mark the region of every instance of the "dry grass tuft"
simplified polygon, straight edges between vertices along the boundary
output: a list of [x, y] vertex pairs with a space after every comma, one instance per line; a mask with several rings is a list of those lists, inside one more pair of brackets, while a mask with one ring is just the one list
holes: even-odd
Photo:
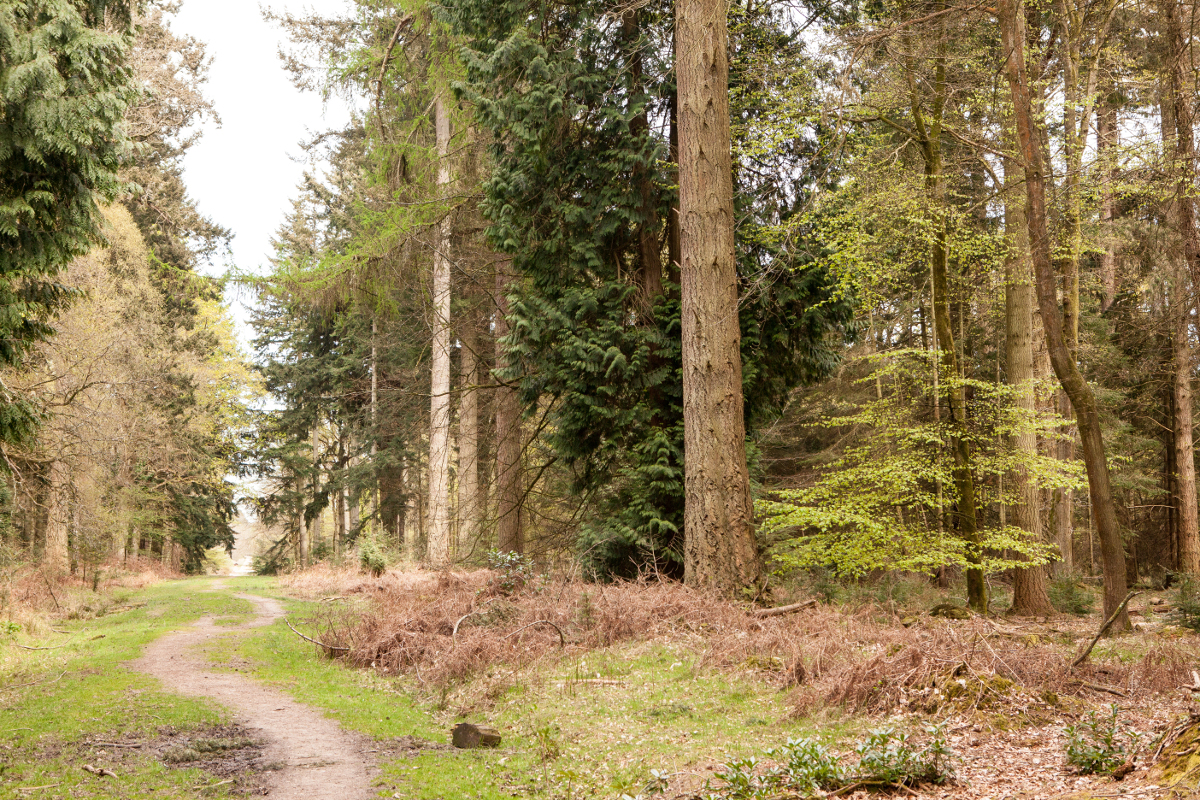
[[716, 599], [672, 582], [638, 582], [603, 585], [561, 580], [508, 596], [493, 593], [493, 573], [391, 572], [378, 580], [326, 568], [289, 577], [289, 587], [310, 597], [362, 595], [370, 602], [357, 609], [329, 604], [312, 620], [323, 643], [350, 649], [344, 656], [357, 666], [413, 675], [428, 688], [442, 690], [497, 667], [514, 669], [632, 641], [680, 642], [701, 656], [698, 666], [755, 673], [764, 680], [789, 689], [798, 713], [830, 705], [876, 714], [906, 708], [934, 713], [939, 711], [1027, 707], [1048, 694], [1106, 696], [1098, 686], [1125, 693], [1170, 691], [1188, 680], [1189, 652], [1166, 642], [1155, 646], [1142, 660], [1127, 664], [1112, 660], [1069, 671], [1070, 648], [977, 618], [959, 622], [927, 618], [910, 628], [872, 618], [880, 609], [867, 607], [851, 612], [823, 605], [780, 617], [758, 619], [745, 606]]

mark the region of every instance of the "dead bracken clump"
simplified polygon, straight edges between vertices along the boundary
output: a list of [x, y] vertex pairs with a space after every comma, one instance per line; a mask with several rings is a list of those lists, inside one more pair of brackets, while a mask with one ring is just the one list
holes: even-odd
[[425, 687], [441, 689], [499, 667], [518, 669], [543, 661], [635, 641], [660, 641], [686, 645], [701, 656], [699, 666], [749, 671], [790, 690], [798, 712], [825, 705], [842, 705], [853, 711], [886, 712], [905, 708], [929, 713], [1054, 706], [1061, 697], [1088, 692], [1105, 696], [1172, 691], [1188, 678], [1189, 653], [1165, 641], [1136, 662], [1092, 661], [1070, 671], [1071, 648], [975, 617], [964, 621], [927, 618], [909, 627], [872, 618], [878, 609], [867, 607], [852, 611], [820, 605], [773, 617], [757, 617], [749, 606], [713, 598], [674, 582], [651, 581], [598, 584], [572, 580], [548, 581], [507, 595], [498, 591], [494, 573], [483, 570], [469, 573], [391, 572], [377, 580], [364, 577], [338, 583], [331, 574], [291, 579], [293, 590], [317, 586], [369, 600], [356, 608], [332, 603], [310, 621], [316, 638], [355, 665], [394, 674], [413, 674]]

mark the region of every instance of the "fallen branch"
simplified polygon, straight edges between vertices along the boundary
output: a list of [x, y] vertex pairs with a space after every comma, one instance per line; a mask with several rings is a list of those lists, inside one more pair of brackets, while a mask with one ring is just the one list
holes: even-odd
[[609, 679], [590, 679], [585, 678], [581, 679], [568, 679], [557, 683], [561, 687], [580, 684], [587, 685], [614, 686], [623, 686], [627, 683], [623, 680]]
[[1142, 592], [1129, 592], [1110, 617], [1103, 624], [1096, 635], [1091, 641], [1086, 648], [1071, 664], [1070, 668], [1073, 669], [1077, 667], [1087, 659], [1095, 645], [1105, 634], [1126, 607], [1131, 599]]
[[475, 610], [464, 615], [457, 620], [452, 631], [452, 639], [455, 645], [457, 642], [457, 632], [461, 623], [468, 618], [476, 614], [480, 613], [480, 610]]
[[117, 777], [116, 773], [105, 768], [97, 768], [85, 763], [82, 767], [83, 770], [101, 777], [111, 777], [115, 778]]
[[291, 630], [303, 639], [330, 651], [343, 652], [349, 652], [350, 648], [346, 647], [330, 645], [309, 637], [300, 632], [289, 621], [285, 616], [285, 622]]
[[104, 742], [87, 742], [86, 745], [93, 747], [104, 747], [125, 748], [136, 749], [144, 747], [144, 743], [126, 743]]
[[1081, 687], [1122, 697], [1128, 696], [1125, 691], [1115, 688], [1083, 681], [1072, 681], [1072, 685], [1077, 685]]
[[215, 788], [220, 786], [229, 784], [235, 781], [232, 779], [228, 779], [212, 784], [200, 785], [192, 788], [202, 791]]
[[797, 611], [817, 605], [818, 600], [814, 598], [809, 600], [779, 607], [753, 610], [753, 615], [758, 618], [764, 618], [782, 615]]
[[44, 789], [54, 788], [63, 785], [60, 783], [53, 784], [49, 784], [29, 787], [18, 787], [17, 791], [22, 793], [27, 792], [31, 792]]
[[526, 629], [539, 624], [547, 624], [554, 628], [557, 632], [560, 638], [560, 646], [565, 647], [565, 636], [562, 630], [555, 624], [547, 620], [539, 620], [521, 627], [503, 637], [502, 640], [505, 640], [517, 634]]
[[37, 647], [27, 646], [12, 642], [12, 645], [21, 649], [32, 651], [44, 651], [58, 649], [69, 645], [64, 645], [48, 647]]
[[61, 613], [61, 608], [53, 591], [52, 585], [43, 571], [42, 576], [52, 599], [54, 602], [56, 609]]
[[66, 670], [57, 677], [49, 681], [37, 681], [21, 684], [16, 684], [0, 688], [0, 691], [4, 691], [18, 688], [22, 688], [39, 685], [46, 683], [54, 683], [61, 679], [66, 674]]

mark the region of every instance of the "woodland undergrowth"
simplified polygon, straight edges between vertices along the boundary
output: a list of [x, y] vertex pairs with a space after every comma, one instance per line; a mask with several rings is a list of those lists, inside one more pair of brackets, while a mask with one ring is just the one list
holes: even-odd
[[1184, 642], [1156, 640], [1134, 659], [1096, 658], [1072, 670], [1073, 647], [982, 616], [954, 621], [924, 617], [905, 628], [899, 617], [875, 604], [852, 606], [818, 605], [780, 616], [761, 618], [750, 605], [718, 600], [674, 582], [642, 581], [600, 584], [571, 580], [540, 580], [509, 594], [498, 591], [498, 574], [485, 570], [466, 572], [389, 572], [377, 579], [320, 567], [282, 579], [289, 593], [321, 602], [321, 610], [305, 620], [307, 633], [327, 646], [326, 655], [387, 674], [411, 674], [425, 689], [441, 693], [473, 679], [526, 669], [532, 677], [541, 668], [592, 650], [651, 640], [686, 647], [698, 655], [697, 667], [752, 674], [786, 692], [797, 716], [835, 705], [857, 713], [881, 714], [912, 710], [934, 715], [954, 711], [1019, 712], [1100, 687], [1121, 694], [1170, 692], [1188, 680], [1193, 655]]

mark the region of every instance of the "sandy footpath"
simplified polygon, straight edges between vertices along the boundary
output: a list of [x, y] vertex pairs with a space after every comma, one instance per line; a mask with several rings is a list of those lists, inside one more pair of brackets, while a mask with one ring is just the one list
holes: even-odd
[[[371, 789], [373, 762], [368, 753], [369, 739], [346, 731], [319, 711], [241, 674], [214, 671], [197, 651], [199, 645], [232, 632], [265, 626], [285, 615], [278, 601], [251, 595], [237, 594], [255, 605], [256, 614], [249, 622], [234, 627], [214, 625], [211, 617], [203, 618], [189, 628], [163, 636], [147, 647], [142, 657], [129, 663], [132, 668], [159, 678], [165, 690], [191, 696], [210, 698], [231, 710], [236, 721], [266, 743], [262, 762], [274, 766], [263, 774], [270, 786], [269, 797], [279, 800], [357, 800], [375, 796]], [[216, 583], [213, 591], [225, 590], [224, 583]]]

